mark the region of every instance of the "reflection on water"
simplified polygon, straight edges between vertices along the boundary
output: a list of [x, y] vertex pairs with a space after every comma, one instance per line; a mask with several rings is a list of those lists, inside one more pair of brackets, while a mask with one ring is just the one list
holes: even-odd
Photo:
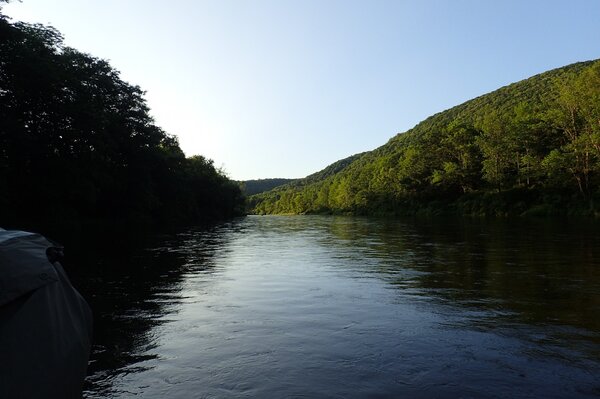
[[157, 239], [149, 248], [101, 262], [98, 269], [79, 279], [97, 315], [95, 344], [86, 391], [87, 397], [303, 397], [595, 397], [600, 394], [600, 232], [597, 223], [580, 221], [498, 220], [393, 220], [321, 216], [275, 217], [249, 217], [208, 230], [193, 230]]
[[[346, 244], [349, 248], [360, 248], [360, 253], [348, 256], [378, 257], [377, 272], [385, 275], [387, 280], [404, 288], [417, 288], [415, 294], [451, 304], [506, 311], [526, 323], [542, 324], [547, 323], [580, 327], [590, 331], [600, 331], [600, 226], [596, 223], [588, 223], [563, 221], [558, 223], [544, 220], [444, 220], [424, 220], [408, 222], [387, 222], [365, 219], [334, 219], [331, 230], [336, 239], [324, 245]], [[403, 277], [393, 277], [399, 272], [404, 273], [408, 270], [418, 273], [409, 282]]]
[[144, 371], [149, 368], [142, 362], [160, 358], [156, 352], [156, 328], [169, 321], [169, 316], [178, 312], [179, 307], [186, 299], [182, 294], [185, 278], [192, 275], [211, 274], [216, 267], [211, 260], [215, 251], [225, 248], [227, 240], [231, 238], [231, 233], [239, 231], [239, 226], [225, 224], [214, 228], [197, 231], [192, 230], [166, 237], [156, 237], [147, 248], [133, 248], [129, 251], [95, 251], [95, 258], [83, 261], [90, 270], [85, 271], [77, 270], [75, 264], [72, 271], [78, 287], [93, 308], [95, 316], [94, 343], [86, 384], [90, 397], [106, 397], [113, 392], [113, 380], [120, 375]]

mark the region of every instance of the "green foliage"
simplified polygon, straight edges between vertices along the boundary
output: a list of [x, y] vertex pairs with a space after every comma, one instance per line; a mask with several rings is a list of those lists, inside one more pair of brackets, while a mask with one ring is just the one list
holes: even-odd
[[[437, 214], [441, 212], [484, 215], [579, 213], [596, 214], [593, 198], [599, 195], [600, 171], [600, 61], [588, 61], [563, 67], [502, 88], [430, 117], [407, 132], [398, 135], [376, 150], [343, 160], [308, 178], [250, 198], [250, 210], [256, 213], [298, 213], [409, 214], [418, 213]], [[341, 162], [343, 167], [335, 168]]]
[[241, 181], [238, 183], [243, 193], [248, 196], [260, 193], [271, 190], [277, 187], [293, 182], [296, 179], [276, 178], [270, 178], [266, 179], [261, 179]]
[[0, 226], [39, 230], [62, 239], [103, 227], [131, 226], [148, 227], [180, 222], [194, 223], [232, 216], [241, 211], [243, 201], [240, 189], [208, 160], [200, 156], [186, 158], [179, 146], [177, 140], [155, 125], [151, 117], [142, 90], [123, 81], [118, 73], [105, 61], [64, 46], [60, 33], [49, 27], [12, 22], [0, 17], [0, 165]]

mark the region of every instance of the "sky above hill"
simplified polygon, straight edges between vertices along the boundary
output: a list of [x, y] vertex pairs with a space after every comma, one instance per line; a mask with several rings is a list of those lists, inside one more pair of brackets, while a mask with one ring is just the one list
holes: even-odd
[[125, 0], [25, 0], [4, 5], [3, 12], [16, 20], [55, 26], [65, 37], [65, 44], [111, 62], [123, 79], [144, 89], [152, 114], [159, 126], [177, 136], [186, 155], [202, 154], [214, 160], [231, 178], [239, 180], [274, 177], [303, 177], [352, 154], [376, 148], [399, 132], [404, 132], [428, 116], [521, 79], [574, 62], [600, 58], [600, 0], [507, 0], [497, 1], [461, 0], [365, 1], [335, 0], [210, 0]]

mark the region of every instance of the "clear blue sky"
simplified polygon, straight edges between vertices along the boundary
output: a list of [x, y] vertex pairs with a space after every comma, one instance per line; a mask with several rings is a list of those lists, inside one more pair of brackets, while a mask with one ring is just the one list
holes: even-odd
[[170, 0], [25, 0], [4, 6], [4, 13], [18, 20], [50, 24], [64, 33], [66, 44], [110, 61], [126, 80], [143, 88], [157, 124], [178, 137], [187, 155], [202, 154], [212, 159], [234, 179], [306, 176], [339, 159], [380, 146], [397, 133], [405, 131], [428, 116], [495, 89], [543, 71], [579, 61], [600, 58], [600, 1], [594, 0], [444, 0], [383, 1], [287, 0]]

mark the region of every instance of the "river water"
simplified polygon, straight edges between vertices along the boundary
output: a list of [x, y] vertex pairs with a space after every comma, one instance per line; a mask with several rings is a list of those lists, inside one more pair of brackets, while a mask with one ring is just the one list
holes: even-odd
[[251, 216], [208, 229], [192, 229], [155, 238], [148, 247], [108, 260], [103, 258], [78, 282], [96, 315], [95, 341], [85, 393], [87, 398], [478, 398], [600, 398], [600, 224], [590, 221], [423, 219], [396, 220], [318, 216]]

